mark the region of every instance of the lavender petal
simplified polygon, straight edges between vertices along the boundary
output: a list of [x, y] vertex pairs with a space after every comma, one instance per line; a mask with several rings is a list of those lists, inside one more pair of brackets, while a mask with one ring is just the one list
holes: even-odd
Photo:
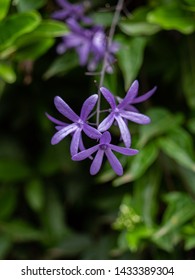
[[111, 136], [110, 132], [106, 131], [106, 133], [105, 131], [100, 139], [100, 144], [109, 144], [111, 141]]
[[53, 117], [47, 113], [45, 113], [48, 119], [54, 123], [59, 125], [62, 126], [67, 126], [68, 124], [64, 122], [58, 120]]
[[71, 156], [73, 156], [78, 153], [79, 148], [79, 144], [81, 135], [81, 129], [76, 129], [73, 135], [70, 147]]
[[139, 84], [137, 80], [135, 80], [129, 89], [126, 95], [119, 105], [118, 106], [119, 109], [123, 108], [128, 104], [130, 104], [134, 98], [138, 93]]
[[100, 144], [96, 145], [90, 148], [85, 150], [78, 153], [72, 157], [72, 160], [76, 161], [80, 161], [85, 159], [89, 157], [95, 152], [98, 150], [99, 146], [99, 145]]
[[156, 85], [154, 88], [143, 95], [139, 97], [132, 99], [134, 100], [130, 103], [133, 104], [140, 103], [148, 99], [153, 95], [157, 88]]
[[73, 110], [69, 107], [69, 105], [58, 96], [57, 95], [54, 99], [54, 103], [58, 111], [63, 115], [69, 119], [74, 122], [78, 121], [79, 118], [77, 114], [75, 114]]
[[149, 117], [145, 115], [139, 113], [126, 111], [125, 110], [121, 110], [120, 113], [121, 116], [133, 122], [140, 124], [147, 124], [151, 122], [149, 121], [151, 121]]
[[57, 132], [58, 133], [55, 133], [51, 140], [51, 144], [54, 145], [58, 143], [64, 138], [71, 133], [75, 131], [77, 127], [76, 126], [75, 124], [71, 124], [69, 125], [66, 127], [65, 127]]
[[118, 124], [121, 134], [121, 136], [126, 147], [129, 148], [131, 144], [131, 138], [129, 130], [125, 122], [122, 118], [121, 116], [115, 116], [115, 118]]
[[135, 149], [127, 148], [118, 146], [111, 144], [109, 144], [109, 148], [110, 148], [115, 151], [119, 153], [124, 155], [131, 156], [137, 154], [139, 151]]
[[113, 110], [116, 108], [116, 104], [115, 99], [111, 92], [106, 88], [105, 87], [101, 87], [100, 90], [105, 98], [108, 102]]
[[83, 130], [87, 136], [93, 139], [99, 139], [101, 136], [102, 135], [100, 131], [99, 131], [93, 127], [87, 124], [84, 124], [83, 126]]
[[86, 121], [87, 118], [93, 109], [98, 99], [98, 95], [96, 94], [95, 94], [91, 96], [84, 101], [86, 102], [84, 102], [82, 107], [81, 110], [80, 118], [84, 121]]
[[117, 175], [121, 176], [123, 173], [123, 168], [120, 162], [117, 158], [113, 153], [111, 150], [112, 149], [107, 149], [105, 152], [105, 153], [110, 164], [112, 168], [115, 172]]
[[112, 124], [113, 124], [114, 120], [114, 113], [111, 113], [99, 124], [98, 129], [100, 132], [103, 132], [109, 129]]
[[91, 165], [90, 170], [90, 174], [93, 175], [97, 174], [99, 171], [101, 167], [103, 159], [104, 154], [104, 150], [100, 149], [99, 149]]

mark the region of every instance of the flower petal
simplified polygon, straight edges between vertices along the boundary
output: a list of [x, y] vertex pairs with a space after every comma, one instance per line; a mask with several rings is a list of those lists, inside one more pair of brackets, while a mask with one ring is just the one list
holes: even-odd
[[151, 122], [149, 121], [151, 121], [149, 117], [145, 115], [139, 113], [126, 111], [125, 110], [121, 110], [120, 113], [120, 114], [122, 117], [127, 119], [133, 122], [140, 124], [147, 124]]
[[143, 95], [139, 97], [132, 99], [134, 100], [130, 103], [133, 104], [134, 104], [142, 102], [148, 99], [153, 95], [157, 88], [156, 85], [154, 88]]
[[74, 122], [78, 121], [79, 118], [77, 114], [75, 113], [74, 112], [64, 100], [58, 96], [57, 95], [54, 99], [54, 103], [58, 111], [67, 118]]
[[111, 150], [112, 149], [107, 149], [105, 152], [105, 153], [112, 168], [115, 172], [117, 175], [121, 176], [123, 173], [123, 168], [120, 162], [117, 158], [113, 153]]
[[85, 134], [89, 137], [93, 139], [99, 139], [101, 136], [102, 135], [101, 132], [100, 132], [95, 128], [85, 123], [83, 126], [83, 130]]
[[81, 66], [86, 65], [87, 63], [88, 58], [90, 53], [90, 41], [85, 40], [85, 42], [83, 39], [82, 45], [78, 46], [76, 49], [77, 52], [79, 56], [79, 61]]
[[101, 167], [103, 159], [104, 154], [104, 150], [100, 149], [99, 149], [91, 165], [90, 170], [90, 174], [93, 175], [97, 174], [99, 171]]
[[135, 80], [129, 89], [126, 95], [119, 105], [117, 107], [120, 109], [125, 107], [126, 105], [131, 103], [134, 98], [138, 93], [139, 84], [137, 80]]
[[111, 135], [107, 130], [106, 133], [105, 131], [100, 139], [100, 144], [109, 144], [111, 141]]
[[79, 148], [79, 144], [81, 136], [81, 129], [76, 129], [73, 135], [70, 147], [71, 156], [73, 156], [78, 153]]
[[118, 146], [111, 144], [109, 144], [109, 148], [110, 148], [115, 151], [124, 155], [131, 156], [137, 154], [139, 151], [135, 149], [127, 148]]
[[115, 118], [118, 124], [121, 134], [121, 136], [126, 147], [129, 148], [131, 144], [131, 138], [129, 130], [127, 125], [121, 116], [115, 116]]
[[63, 128], [56, 133], [54, 135], [51, 140], [51, 144], [54, 145], [58, 143], [69, 134], [73, 132], [77, 129], [77, 126], [75, 124], [72, 124], [68, 125], [69, 126]]
[[87, 118], [93, 109], [98, 99], [98, 95], [96, 94], [93, 95], [86, 99], [82, 106], [81, 111], [80, 118], [84, 121], [86, 121]]
[[107, 88], [103, 87], [101, 87], [100, 90], [105, 98], [108, 102], [113, 110], [116, 108], [116, 104], [115, 99], [113, 95]]
[[98, 150], [99, 146], [99, 145], [100, 144], [96, 145], [90, 148], [85, 150], [78, 153], [72, 157], [72, 160], [76, 161], [80, 161], [85, 159], [91, 156], [91, 154], [92, 154]]
[[112, 124], [113, 124], [114, 120], [114, 113], [111, 112], [103, 121], [99, 124], [98, 129], [100, 132], [103, 132], [109, 129]]
[[64, 122], [58, 120], [53, 117], [47, 113], [45, 113], [48, 119], [54, 123], [61, 126], [67, 126], [68, 124]]

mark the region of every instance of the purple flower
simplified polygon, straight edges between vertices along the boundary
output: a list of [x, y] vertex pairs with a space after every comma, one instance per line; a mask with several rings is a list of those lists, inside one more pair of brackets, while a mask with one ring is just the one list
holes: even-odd
[[75, 20], [82, 21], [87, 24], [91, 24], [92, 22], [93, 21], [89, 18], [84, 16], [84, 12], [85, 12], [83, 4], [72, 4], [65, 0], [56, 0], [57, 3], [62, 9], [53, 13], [52, 16], [54, 19], [61, 20], [65, 21], [71, 18]]
[[[125, 105], [125, 109], [129, 111], [138, 112], [139, 112], [136, 107], [131, 104], [135, 104], [140, 103], [144, 101], [145, 101], [151, 97], [153, 95], [157, 88], [156, 86], [152, 89], [143, 95], [138, 97], [137, 98], [139, 84], [138, 83], [137, 79], [134, 83], [137, 83], [137, 91], [135, 91], [135, 95], [132, 95], [128, 102], [129, 103]], [[121, 103], [123, 99], [119, 97], [116, 97], [117, 101], [120, 103]]]
[[51, 140], [51, 144], [55, 145], [56, 144], [58, 143], [68, 135], [71, 134], [72, 136], [71, 147], [70, 145], [71, 156], [72, 156], [77, 153], [78, 153], [79, 147], [81, 151], [82, 149], [83, 151], [84, 147], [82, 139], [82, 134], [81, 136], [82, 131], [89, 137], [93, 139], [97, 139], [100, 138], [101, 134], [98, 130], [91, 126], [87, 123], [87, 119], [89, 115], [93, 109], [96, 103], [98, 98], [98, 94], [95, 94], [87, 98], [82, 107], [80, 116], [79, 116], [69, 107], [67, 103], [62, 100], [58, 95], [54, 99], [54, 103], [58, 111], [68, 119], [72, 121], [72, 122], [73, 123], [69, 124], [59, 121], [47, 114], [47, 116], [53, 123], [57, 124], [56, 129], [58, 130], [54, 135]]
[[112, 168], [115, 172], [117, 175], [121, 176], [123, 173], [123, 168], [121, 164], [117, 158], [112, 151], [112, 150], [119, 153], [129, 156], [130, 156], [134, 155], [138, 153], [138, 150], [116, 146], [117, 145], [110, 144], [111, 140], [111, 136], [109, 132], [105, 131], [101, 136], [99, 144], [96, 145], [90, 148], [80, 152], [72, 157], [73, 160], [78, 161], [83, 160], [89, 157], [94, 153], [97, 152], [94, 159], [93, 160], [90, 169], [90, 175], [94, 175], [98, 173], [101, 167], [104, 155], [105, 154]]
[[[106, 34], [101, 26], [95, 26], [87, 29], [80, 26], [77, 22], [72, 19], [68, 19], [67, 23], [70, 29], [70, 33], [62, 37], [62, 43], [58, 44], [57, 51], [60, 55], [65, 52], [69, 49], [74, 48], [78, 54], [79, 60], [81, 66], [87, 65], [89, 71], [94, 71], [97, 67], [99, 63], [103, 60], [106, 50], [107, 45]], [[118, 49], [118, 44], [114, 43], [110, 47], [107, 54], [107, 71], [111, 73], [111, 65], [114, 61], [114, 54]]]
[[124, 99], [117, 105], [115, 101], [115, 99], [111, 92], [107, 89], [103, 87], [100, 89], [103, 95], [110, 105], [111, 107], [110, 114], [99, 124], [98, 129], [99, 131], [103, 132], [109, 129], [115, 120], [118, 125], [121, 133], [121, 136], [126, 147], [130, 147], [131, 143], [131, 138], [129, 130], [127, 126], [127, 120], [130, 121], [140, 124], [146, 124], [150, 123], [150, 118], [145, 115], [135, 112], [135, 110], [128, 107], [129, 104], [132, 104], [132, 102], [137, 103], [145, 100], [145, 97], [147, 100], [147, 96], [144, 96], [136, 98], [134, 97], [137, 95], [138, 89], [138, 82], [137, 80], [133, 82], [133, 83], [129, 89]]

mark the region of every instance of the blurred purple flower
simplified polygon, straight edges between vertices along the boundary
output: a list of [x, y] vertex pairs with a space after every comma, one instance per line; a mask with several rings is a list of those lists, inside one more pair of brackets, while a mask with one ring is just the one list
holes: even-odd
[[46, 114], [49, 119], [54, 123], [58, 125], [56, 128], [59, 131], [54, 134], [54, 135], [51, 140], [51, 144], [55, 145], [56, 144], [58, 143], [68, 135], [71, 134], [72, 136], [71, 147], [70, 145], [71, 156], [72, 156], [77, 153], [79, 149], [83, 151], [84, 147], [82, 139], [82, 134], [81, 136], [82, 131], [89, 137], [93, 139], [98, 139], [101, 137], [101, 133], [98, 130], [91, 126], [87, 123], [87, 119], [89, 115], [93, 109], [96, 103], [98, 98], [98, 94], [95, 94], [87, 98], [82, 107], [80, 116], [79, 116], [69, 107], [67, 103], [62, 100], [58, 95], [54, 99], [54, 103], [58, 111], [68, 119], [72, 121], [74, 123], [69, 124], [59, 121], [47, 114]]
[[[102, 61], [105, 55], [107, 44], [106, 34], [101, 26], [94, 26], [89, 29], [84, 28], [80, 26], [77, 22], [72, 19], [68, 19], [67, 23], [70, 29], [70, 33], [62, 37], [62, 42], [58, 45], [57, 50], [58, 53], [61, 54], [65, 52], [69, 49], [74, 48], [78, 54], [79, 58], [80, 65], [87, 65], [89, 71], [93, 71], [97, 68], [98, 64]], [[113, 43], [107, 51], [107, 59], [106, 63], [107, 63], [106, 68], [107, 72], [111, 72], [112, 67], [111, 66], [115, 60], [114, 55], [117, 51], [119, 47], [117, 43]]]
[[62, 9], [53, 13], [52, 16], [55, 19], [59, 20], [66, 21], [71, 18], [77, 21], [82, 21], [87, 24], [91, 24], [92, 22], [92, 20], [84, 15], [85, 12], [84, 5], [80, 3], [81, 4], [72, 4], [65, 0], [56, 0], [57, 3]]
[[106, 131], [110, 128], [115, 120], [118, 125], [120, 130], [121, 136], [126, 147], [130, 147], [131, 143], [131, 137], [127, 124], [127, 120], [130, 121], [140, 124], [146, 124], [150, 123], [150, 119], [148, 116], [141, 114], [137, 112], [136, 113], [134, 109], [128, 107], [132, 102], [136, 103], [144, 101], [149, 95], [136, 98], [135, 98], [138, 92], [138, 82], [139, 81], [135, 80], [129, 89], [124, 99], [117, 105], [115, 101], [115, 98], [109, 90], [103, 87], [100, 89], [103, 95], [110, 105], [111, 107], [110, 114], [99, 124], [98, 129], [98, 130], [102, 132]]
[[111, 140], [111, 136], [109, 132], [107, 131], [102, 134], [102, 135], [100, 139], [100, 143], [90, 148], [80, 152], [72, 157], [73, 160], [78, 161], [83, 160], [91, 156], [93, 153], [97, 152], [95, 157], [92, 162], [90, 169], [90, 175], [94, 175], [98, 173], [101, 167], [104, 155], [105, 154], [112, 168], [117, 175], [121, 176], [123, 173], [123, 168], [120, 162], [117, 158], [112, 151], [112, 150], [119, 153], [129, 156], [130, 156], [134, 155], [138, 153], [138, 150], [116, 146], [117, 145], [110, 144]]

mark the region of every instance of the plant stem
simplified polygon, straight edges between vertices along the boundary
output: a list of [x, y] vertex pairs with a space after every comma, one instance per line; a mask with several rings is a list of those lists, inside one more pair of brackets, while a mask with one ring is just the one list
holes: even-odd
[[117, 4], [115, 12], [113, 18], [111, 26], [108, 37], [106, 50], [105, 53], [103, 61], [102, 70], [101, 72], [99, 85], [98, 92], [98, 97], [97, 110], [96, 119], [96, 123], [97, 127], [99, 125], [100, 111], [101, 97], [101, 93], [100, 89], [103, 85], [104, 80], [106, 71], [107, 63], [107, 59], [108, 53], [112, 43], [116, 27], [118, 23], [121, 11], [123, 7], [124, 1], [125, 0], [119, 0]]

